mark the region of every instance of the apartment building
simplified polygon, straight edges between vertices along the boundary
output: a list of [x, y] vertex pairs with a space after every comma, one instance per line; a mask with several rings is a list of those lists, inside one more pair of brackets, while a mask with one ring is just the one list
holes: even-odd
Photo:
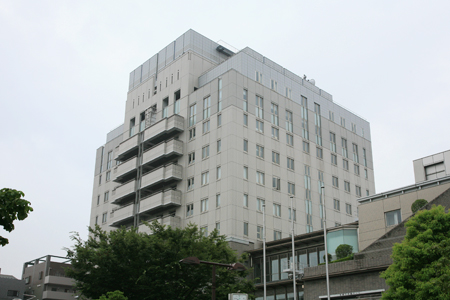
[[[173, 227], [184, 227], [190, 223], [196, 223], [205, 235], [216, 229], [227, 237], [233, 247], [240, 250], [248, 250], [257, 247], [265, 234], [267, 241], [285, 238], [290, 234], [290, 219], [294, 218], [296, 235], [321, 230], [324, 205], [327, 211], [327, 224], [334, 226], [353, 222], [357, 216], [357, 198], [375, 193], [370, 127], [368, 122], [334, 102], [331, 95], [316, 86], [314, 81], [296, 75], [250, 48], [237, 51], [214, 42], [190, 29], [130, 73], [129, 87], [123, 124], [109, 133], [105, 144], [97, 149], [90, 226], [98, 225], [108, 231], [121, 226], [137, 226], [141, 232], [150, 232], [142, 222], [156, 220]], [[263, 212], [266, 220], [266, 233], [263, 232]], [[290, 197], [294, 197], [294, 210], [290, 208]]]

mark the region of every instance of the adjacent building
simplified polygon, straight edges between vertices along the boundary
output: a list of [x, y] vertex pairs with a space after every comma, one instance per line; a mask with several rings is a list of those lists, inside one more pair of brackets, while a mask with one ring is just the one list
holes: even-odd
[[418, 159], [413, 161], [415, 181], [416, 183], [425, 181], [429, 180], [438, 179], [443, 177], [450, 176], [450, 150], [442, 152]]
[[0, 300], [8, 300], [23, 299], [25, 287], [24, 281], [16, 278], [12, 275], [0, 274]]
[[[226, 235], [234, 249], [245, 250], [259, 247], [264, 236], [270, 241], [286, 238], [290, 232], [290, 218], [294, 218], [296, 234], [309, 233], [322, 229], [324, 200], [327, 208], [327, 222], [332, 226], [350, 223], [357, 218], [357, 198], [375, 193], [370, 127], [367, 121], [334, 102], [331, 95], [316, 86], [314, 81], [297, 75], [248, 47], [237, 51], [228, 46], [216, 43], [190, 29], [130, 73], [123, 124], [109, 133], [105, 144], [97, 149], [91, 211], [90, 226], [98, 225], [108, 231], [121, 226], [137, 226], [141, 232], [149, 232], [142, 222], [155, 220], [173, 227], [183, 227], [190, 223], [196, 223], [205, 235], [215, 229]], [[295, 198], [294, 210], [289, 209], [290, 196]], [[266, 216], [266, 233], [263, 232], [263, 210]], [[322, 186], [326, 189], [326, 198], [322, 199]]]

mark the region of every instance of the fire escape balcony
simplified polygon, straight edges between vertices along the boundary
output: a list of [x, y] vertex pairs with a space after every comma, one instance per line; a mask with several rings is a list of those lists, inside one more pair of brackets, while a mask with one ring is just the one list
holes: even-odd
[[113, 216], [111, 225], [109, 226], [115, 227], [119, 227], [123, 225], [127, 224], [133, 221], [134, 217], [134, 205], [135, 204], [131, 203], [129, 204], [121, 207], [112, 211], [114, 212]]
[[115, 204], [120, 204], [128, 202], [134, 200], [135, 196], [135, 184], [136, 180], [134, 179], [133, 179], [115, 188], [112, 193], [113, 200], [112, 203]]
[[144, 130], [144, 151], [163, 141], [172, 138], [180, 133], [184, 131], [184, 118], [179, 115], [175, 114], [163, 119]]
[[117, 166], [114, 169], [114, 173], [116, 174], [116, 178], [113, 180], [116, 182], [123, 183], [135, 178], [136, 178], [137, 168], [137, 158], [136, 156], [126, 161], [122, 162]]
[[175, 164], [171, 164], [169, 165], [165, 165], [151, 171], [143, 175], [141, 179], [141, 196], [144, 197], [147, 195], [151, 194], [158, 190], [164, 189], [165, 187], [169, 187], [178, 182], [182, 180], [182, 166]]
[[143, 172], [145, 173], [148, 169], [157, 167], [161, 165], [166, 164], [174, 159], [183, 155], [183, 141], [172, 139], [161, 143], [151, 148], [144, 152], [143, 157]]
[[141, 199], [140, 204], [139, 215], [145, 215], [156, 214], [165, 210], [181, 206], [181, 199], [182, 195], [180, 190], [165, 190], [160, 192], [159, 192], [149, 196], [145, 199]]

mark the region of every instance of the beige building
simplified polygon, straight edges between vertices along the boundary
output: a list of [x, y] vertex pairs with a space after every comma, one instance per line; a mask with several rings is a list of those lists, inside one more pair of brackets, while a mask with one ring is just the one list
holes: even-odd
[[[138, 226], [140, 231], [148, 232], [142, 221], [158, 220], [165, 225], [184, 227], [190, 223], [196, 223], [205, 235], [215, 229], [226, 235], [236, 249], [252, 249], [263, 237], [263, 208], [266, 215], [266, 238], [270, 241], [288, 237], [290, 232], [290, 216], [295, 218], [296, 235], [321, 229], [323, 206], [320, 187], [324, 185], [326, 193], [327, 224], [338, 225], [353, 222], [357, 216], [357, 198], [375, 193], [370, 128], [368, 122], [335, 103], [331, 95], [316, 86], [314, 81], [300, 77], [249, 48], [233, 51], [190, 30], [131, 72], [123, 124], [108, 134], [106, 144], [97, 150], [91, 212], [90, 226], [99, 225], [107, 231], [120, 226]], [[290, 211], [290, 196], [295, 198], [294, 212]]]
[[450, 176], [450, 150], [449, 150], [422, 158], [413, 161], [415, 181], [416, 183], [440, 178], [447, 176]]

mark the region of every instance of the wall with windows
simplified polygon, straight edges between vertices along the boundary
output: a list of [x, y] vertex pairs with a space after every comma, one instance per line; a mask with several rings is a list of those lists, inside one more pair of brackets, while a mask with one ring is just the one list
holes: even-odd
[[416, 183], [428, 180], [431, 180], [440, 178], [445, 177], [450, 175], [450, 150], [442, 152], [422, 158], [413, 161], [415, 181]]

